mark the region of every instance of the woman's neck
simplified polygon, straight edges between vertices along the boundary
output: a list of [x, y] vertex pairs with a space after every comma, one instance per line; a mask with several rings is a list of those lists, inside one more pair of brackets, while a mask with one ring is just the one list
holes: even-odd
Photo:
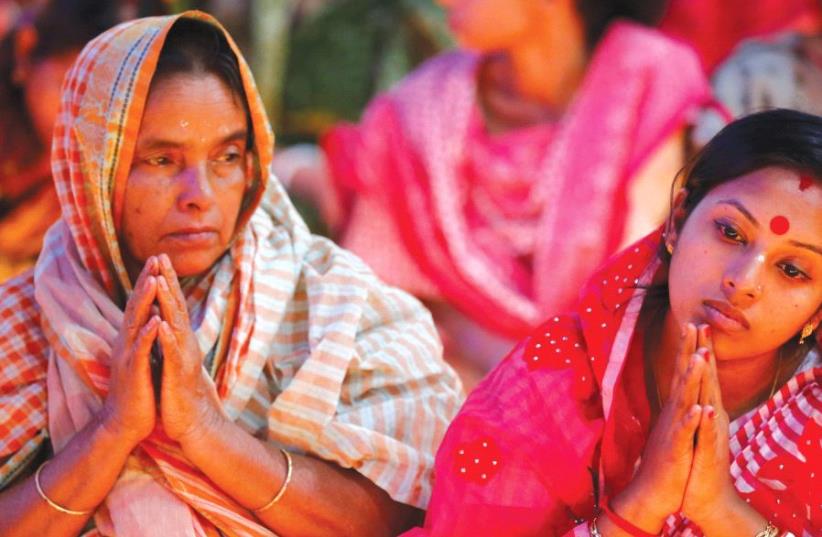
[[[780, 361], [776, 350], [754, 356], [730, 360], [717, 359], [717, 369], [723, 404], [730, 417], [735, 418], [755, 408], [770, 396], [777, 382], [781, 381], [786, 374], [790, 374], [789, 367], [779, 368]], [[668, 308], [662, 323], [652, 326], [645, 342], [650, 344], [649, 355], [651, 365], [662, 402], [666, 401], [669, 396], [671, 380], [674, 374], [676, 359], [680, 343], [680, 327]], [[777, 375], [782, 378], [776, 380]]]
[[539, 17], [541, 24], [535, 24], [512, 45], [503, 52], [488, 56], [480, 72], [478, 90], [490, 131], [502, 131], [559, 118], [571, 102], [585, 75], [589, 59], [582, 20], [576, 12], [569, 9], [559, 8], [549, 14]]

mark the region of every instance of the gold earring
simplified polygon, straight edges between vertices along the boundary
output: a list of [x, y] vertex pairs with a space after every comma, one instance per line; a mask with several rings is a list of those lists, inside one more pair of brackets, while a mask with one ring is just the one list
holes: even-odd
[[670, 243], [666, 242], [666, 249], [670, 256], [671, 255], [672, 255], [674, 250], [674, 246]]
[[812, 335], [816, 327], [816, 325], [812, 323], [807, 323], [803, 328], [800, 335], [799, 344], [803, 344], [805, 339]]

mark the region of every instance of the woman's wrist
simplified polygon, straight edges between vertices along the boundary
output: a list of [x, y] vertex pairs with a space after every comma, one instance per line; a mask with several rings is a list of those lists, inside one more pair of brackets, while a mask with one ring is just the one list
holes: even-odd
[[650, 501], [647, 500], [654, 495], [648, 493], [635, 481], [614, 498], [602, 500], [608, 501], [610, 510], [617, 516], [649, 534], [659, 534], [667, 518], [674, 511], [659, 506], [664, 506], [666, 502]]
[[692, 515], [692, 520], [702, 528], [703, 532], [708, 535], [724, 535], [729, 534], [754, 536], [768, 525], [768, 520], [761, 515], [749, 504], [742, 499], [734, 490], [729, 490], [711, 503], [711, 507], [703, 513]]
[[185, 453], [189, 450], [196, 449], [203, 444], [208, 445], [214, 445], [212, 440], [216, 437], [221, 437], [228, 421], [222, 411], [211, 408], [205, 407], [198, 414], [199, 418], [195, 420], [190, 428], [176, 439]]
[[104, 406], [102, 410], [93, 418], [93, 427], [95, 436], [99, 437], [102, 441], [122, 449], [129, 453], [143, 440], [137, 433], [127, 426]]

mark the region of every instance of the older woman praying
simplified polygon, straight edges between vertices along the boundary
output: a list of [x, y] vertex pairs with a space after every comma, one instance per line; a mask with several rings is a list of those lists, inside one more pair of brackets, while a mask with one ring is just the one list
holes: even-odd
[[7, 535], [239, 535], [390, 535], [410, 524], [429, 499], [433, 453], [460, 400], [459, 382], [441, 359], [441, 349], [428, 313], [413, 298], [380, 283], [356, 257], [309, 233], [275, 179], [267, 177], [274, 140], [249, 70], [230, 38], [214, 19], [195, 11], [172, 17], [140, 19], [114, 28], [89, 43], [66, 78], [51, 162], [63, 215], [48, 234], [37, 267], [0, 287], [0, 534]]

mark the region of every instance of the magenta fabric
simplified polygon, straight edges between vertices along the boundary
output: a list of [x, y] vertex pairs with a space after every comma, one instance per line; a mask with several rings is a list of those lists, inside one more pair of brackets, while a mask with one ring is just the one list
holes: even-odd
[[[420, 537], [589, 535], [586, 522], [594, 515], [594, 498], [614, 496], [628, 484], [649, 432], [650, 410], [644, 383], [644, 366], [635, 324], [643, 301], [644, 290], [660, 274], [658, 257], [661, 233], [657, 232], [624, 251], [590, 280], [579, 306], [572, 314], [554, 317], [535, 330], [473, 391], [447, 433], [437, 455], [434, 492], [424, 527], [408, 532], [404, 537]], [[807, 368], [790, 380], [768, 401], [754, 411], [733, 421], [730, 426], [730, 471], [739, 494], [774, 524], [799, 536], [816, 536], [822, 531], [822, 509], [818, 500], [818, 477], [822, 467], [822, 368]], [[669, 516], [662, 534], [666, 536], [701, 536], [700, 529], [679, 514]]]
[[449, 52], [428, 62], [391, 91], [377, 98], [368, 108], [360, 125], [345, 125], [328, 134], [324, 144], [336, 183], [348, 191], [353, 204], [343, 244], [365, 259], [384, 280], [426, 297], [443, 298], [480, 324], [506, 337], [523, 337], [549, 312], [566, 310], [575, 302], [586, 277], [614, 251], [623, 235], [627, 207], [626, 194], [631, 177], [663, 140], [687, 123], [698, 107], [709, 99], [709, 90], [696, 57], [690, 50], [652, 30], [628, 23], [614, 23], [596, 50], [584, 80], [568, 111], [558, 122], [497, 135], [485, 132], [477, 100], [477, 69], [481, 58], [464, 51]]

